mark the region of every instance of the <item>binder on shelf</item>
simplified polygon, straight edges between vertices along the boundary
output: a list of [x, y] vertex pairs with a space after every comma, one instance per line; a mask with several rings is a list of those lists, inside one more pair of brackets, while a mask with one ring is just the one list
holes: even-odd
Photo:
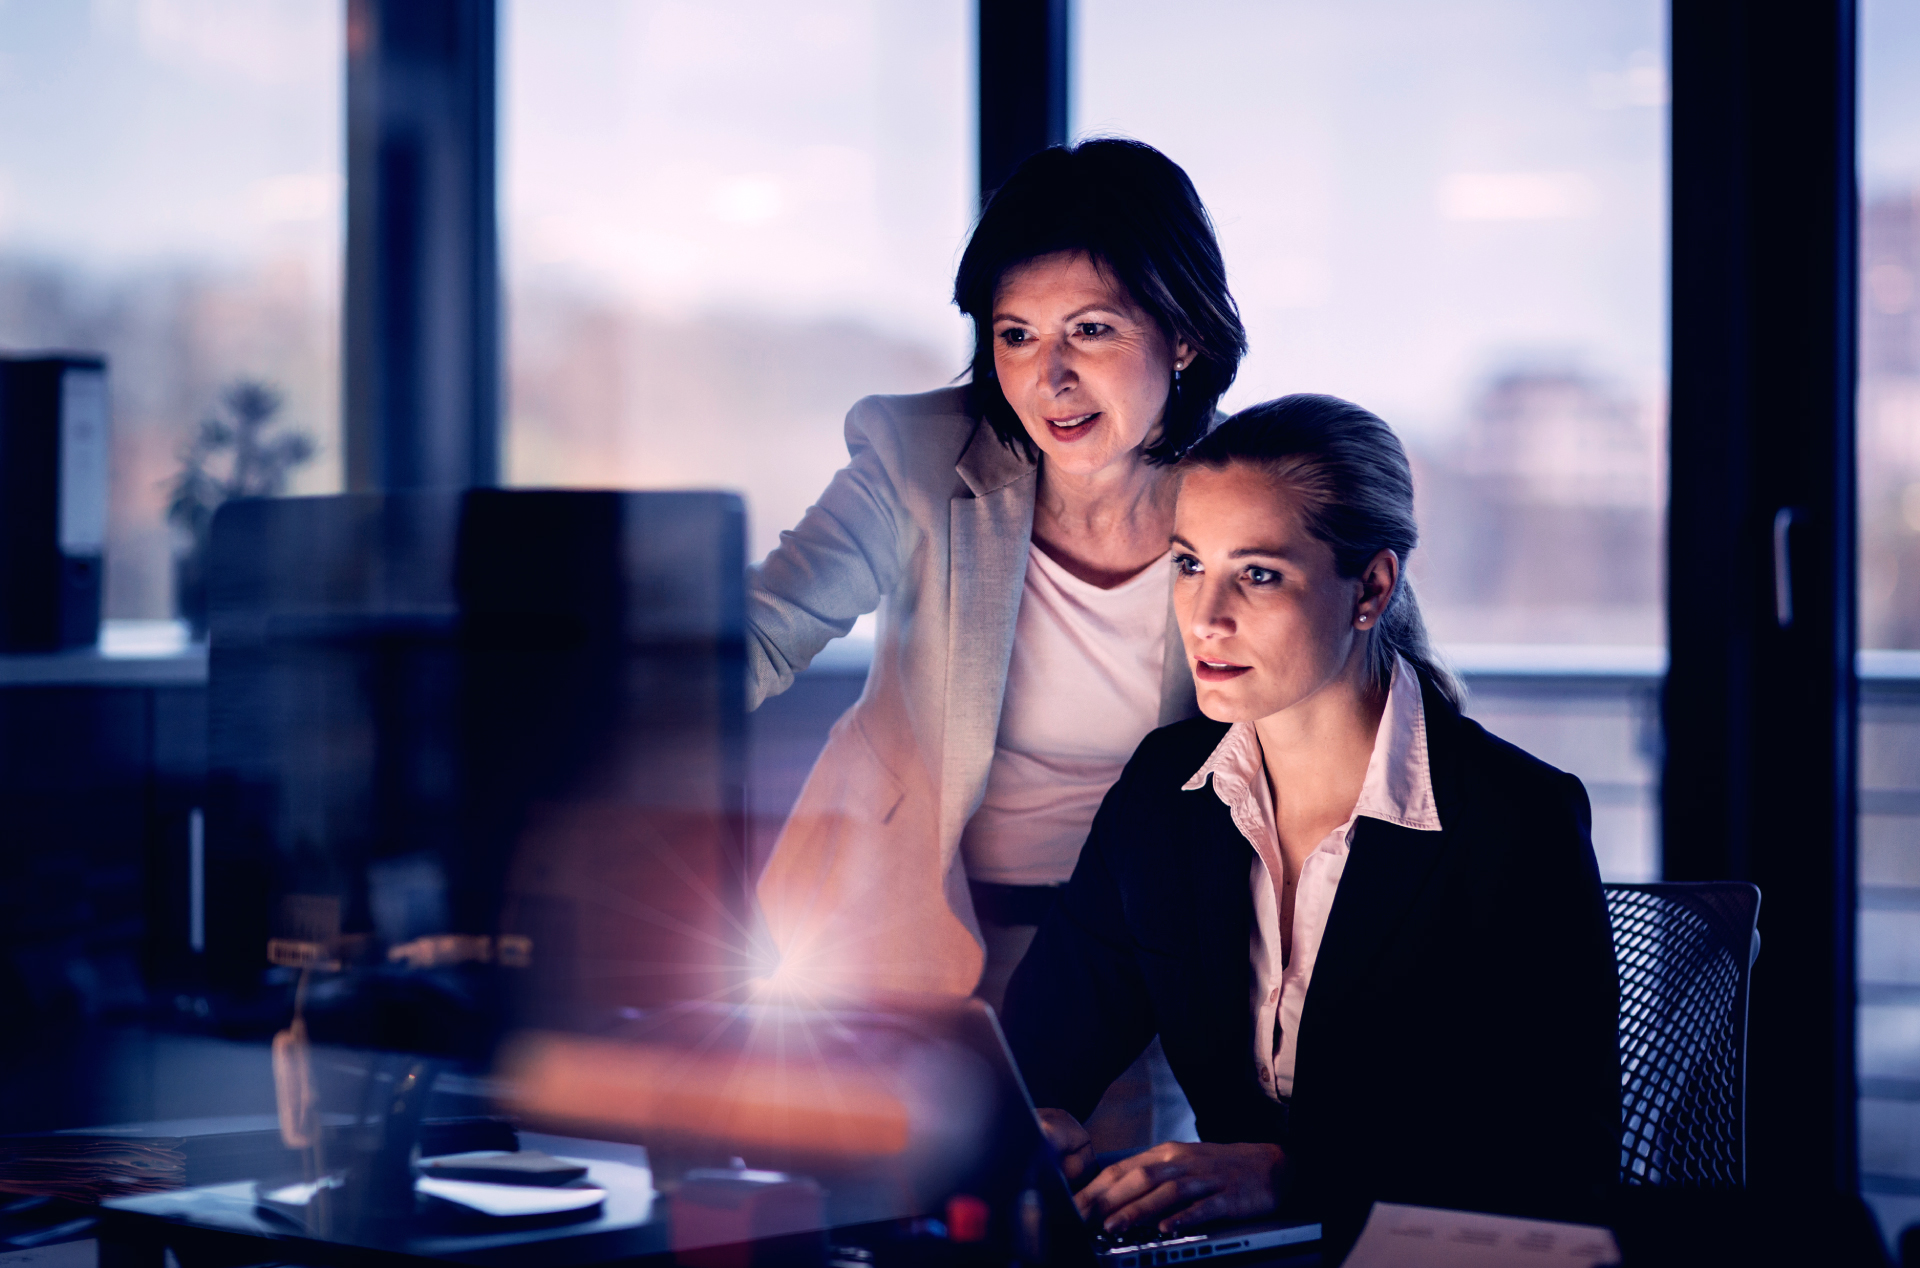
[[0, 652], [30, 652], [94, 646], [99, 636], [109, 493], [109, 413], [105, 359], [88, 355], [45, 355], [0, 358]]

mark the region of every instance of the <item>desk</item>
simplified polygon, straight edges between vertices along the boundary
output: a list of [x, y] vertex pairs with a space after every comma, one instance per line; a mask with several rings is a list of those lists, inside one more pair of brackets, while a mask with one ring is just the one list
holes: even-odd
[[[428, 1259], [497, 1268], [537, 1265], [563, 1268], [663, 1256], [672, 1250], [665, 1202], [654, 1192], [650, 1172], [639, 1165], [646, 1152], [633, 1146], [522, 1131], [521, 1147], [586, 1162], [590, 1181], [608, 1192], [599, 1216], [565, 1225], [495, 1231], [461, 1228], [416, 1229], [400, 1236], [334, 1243], [308, 1235], [256, 1205], [252, 1181], [211, 1184], [167, 1192], [109, 1199], [101, 1205], [99, 1268], [161, 1268], [171, 1261], [186, 1268], [263, 1264], [307, 1266], [413, 1264]], [[943, 1241], [902, 1243], [893, 1220], [837, 1229], [833, 1241], [885, 1247], [877, 1260], [834, 1253], [821, 1236], [791, 1238], [762, 1262], [822, 1265], [826, 1268], [989, 1268], [990, 1262]], [[1236, 1258], [1233, 1268], [1320, 1268], [1319, 1254], [1281, 1248]], [[726, 1259], [747, 1268], [745, 1255]]]
[[[654, 1199], [652, 1176], [638, 1172], [644, 1153], [635, 1146], [521, 1131], [520, 1147], [585, 1161], [592, 1180], [609, 1193], [602, 1211], [592, 1219], [545, 1228], [426, 1230], [379, 1245], [333, 1244], [301, 1234], [255, 1207], [252, 1182], [211, 1183], [174, 1191], [108, 1200], [101, 1211], [100, 1268], [161, 1268], [170, 1249], [182, 1268], [231, 1268], [238, 1265], [416, 1264], [429, 1259], [497, 1268], [550, 1264], [565, 1268], [661, 1255], [671, 1250], [664, 1203]], [[1697, 1264], [1891, 1267], [1870, 1215], [1859, 1197], [1807, 1187], [1788, 1192], [1635, 1188], [1619, 1190], [1600, 1219], [1617, 1233], [1626, 1268], [1696, 1268]], [[915, 1263], [934, 1268], [985, 1268], [963, 1263], [945, 1243], [919, 1254], [885, 1255], [858, 1268], [898, 1268]], [[1319, 1268], [1318, 1255], [1236, 1257], [1230, 1268]], [[838, 1229], [833, 1240], [859, 1244], [886, 1236], [877, 1224]], [[808, 1259], [837, 1268], [856, 1268], [855, 1261], [836, 1262], [815, 1238]], [[276, 1150], [268, 1165], [284, 1168], [287, 1155]]]
[[432, 1259], [479, 1265], [525, 1264], [566, 1265], [597, 1263], [661, 1253], [669, 1249], [666, 1226], [643, 1148], [523, 1131], [522, 1146], [587, 1163], [589, 1181], [607, 1192], [598, 1216], [569, 1223], [493, 1231], [483, 1228], [484, 1216], [455, 1225], [430, 1223], [385, 1237], [369, 1237], [349, 1243], [322, 1241], [256, 1204], [254, 1183], [242, 1181], [110, 1199], [102, 1203], [101, 1268], [162, 1265], [169, 1249], [183, 1265], [193, 1263], [197, 1252], [224, 1263], [236, 1262], [227, 1251], [254, 1244], [240, 1262], [253, 1262], [261, 1256], [260, 1241], [272, 1242], [271, 1258], [307, 1264], [362, 1263], [389, 1258]]

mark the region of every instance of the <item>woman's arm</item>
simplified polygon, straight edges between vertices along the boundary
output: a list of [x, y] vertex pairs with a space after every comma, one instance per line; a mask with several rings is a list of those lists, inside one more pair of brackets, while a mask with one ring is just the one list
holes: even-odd
[[1157, 1031], [1153, 1011], [1126, 924], [1120, 890], [1107, 859], [1107, 845], [1121, 834], [1142, 830], [1128, 793], [1130, 769], [1104, 798], [1072, 876], [1042, 924], [1008, 986], [1003, 1019], [1008, 1039], [1036, 1105], [1060, 1108], [1083, 1122], [1112, 1082], [1138, 1057]]
[[[1142, 834], [1161, 842], [1178, 831], [1131, 794], [1138, 781], [1167, 775], [1161, 764], [1139, 754], [1103, 802], [1075, 871], [1008, 987], [1005, 1021], [1009, 1042], [1040, 1110], [1042, 1129], [1061, 1156], [1070, 1181], [1083, 1178], [1092, 1159], [1091, 1144], [1081, 1124], [1111, 1083], [1141, 1052], [1159, 1028], [1125, 916], [1122, 881], [1114, 874], [1113, 855]], [[1081, 1216], [1111, 1232], [1153, 1222], [1166, 1229], [1213, 1219], [1256, 1215], [1274, 1208], [1287, 1160], [1277, 1145], [1167, 1142], [1115, 1164], [1096, 1175], [1075, 1197]]]
[[883, 398], [867, 398], [853, 406], [844, 428], [850, 459], [795, 528], [782, 532], [780, 546], [748, 571], [747, 620], [748, 624], [749, 708], [756, 708], [766, 697], [782, 693], [830, 640], [845, 635], [859, 616], [874, 610], [898, 581], [900, 570], [899, 530], [903, 512], [894, 479], [875, 441], [895, 433]]
[[1421, 1198], [1426, 1204], [1507, 1210], [1578, 1220], [1617, 1174], [1620, 1108], [1617, 1026], [1618, 993], [1610, 926], [1591, 843], [1589, 801], [1579, 780], [1562, 772], [1497, 765], [1489, 770], [1486, 830], [1499, 845], [1486, 858], [1497, 870], [1473, 900], [1474, 948], [1468, 955], [1447, 1083], [1457, 1106], [1470, 1107], [1475, 1130], [1463, 1135], [1449, 1127], [1446, 1115], [1428, 1121], [1422, 1140]]
[[1584, 786], [1575, 776], [1561, 774], [1533, 848], [1522, 852], [1505, 905], [1511, 922], [1509, 946], [1520, 949], [1525, 967], [1513, 1000], [1511, 1040], [1501, 1051], [1510, 1064], [1503, 1081], [1513, 1094], [1531, 1091], [1534, 1105], [1515, 1114], [1524, 1135], [1514, 1161], [1537, 1177], [1592, 1192], [1611, 1183], [1617, 1173], [1620, 1120], [1620, 1083], [1617, 1028], [1618, 984], [1610, 925], [1591, 841], [1591, 810]]

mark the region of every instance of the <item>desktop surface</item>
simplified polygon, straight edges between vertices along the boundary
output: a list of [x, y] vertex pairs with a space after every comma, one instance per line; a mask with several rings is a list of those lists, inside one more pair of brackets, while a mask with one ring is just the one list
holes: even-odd
[[474, 1264], [588, 1264], [660, 1254], [671, 1250], [664, 1206], [655, 1188], [646, 1150], [634, 1146], [523, 1132], [522, 1145], [587, 1165], [587, 1181], [606, 1194], [597, 1211], [569, 1222], [534, 1225], [427, 1208], [411, 1221], [320, 1236], [259, 1201], [260, 1181], [290, 1183], [298, 1177], [272, 1176], [104, 1200], [110, 1239], [164, 1243], [167, 1233], [143, 1224], [157, 1222], [184, 1230], [236, 1235], [286, 1244], [274, 1253], [293, 1259], [334, 1260], [357, 1249]]

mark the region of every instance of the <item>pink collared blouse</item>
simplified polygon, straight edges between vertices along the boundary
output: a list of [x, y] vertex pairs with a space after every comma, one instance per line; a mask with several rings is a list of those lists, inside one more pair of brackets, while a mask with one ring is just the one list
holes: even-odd
[[1327, 921], [1344, 870], [1356, 820], [1363, 815], [1424, 832], [1442, 830], [1433, 796], [1423, 701], [1418, 676], [1404, 659], [1397, 657], [1392, 682], [1358, 800], [1347, 820], [1326, 835], [1304, 861], [1296, 892], [1291, 947], [1283, 952], [1279, 896], [1283, 871], [1272, 799], [1258, 736], [1252, 723], [1235, 723], [1199, 770], [1181, 787], [1198, 791], [1211, 776], [1213, 788], [1254, 850], [1250, 879], [1255, 917], [1250, 939], [1256, 1070], [1262, 1089], [1277, 1100], [1292, 1095], [1298, 1025]]

